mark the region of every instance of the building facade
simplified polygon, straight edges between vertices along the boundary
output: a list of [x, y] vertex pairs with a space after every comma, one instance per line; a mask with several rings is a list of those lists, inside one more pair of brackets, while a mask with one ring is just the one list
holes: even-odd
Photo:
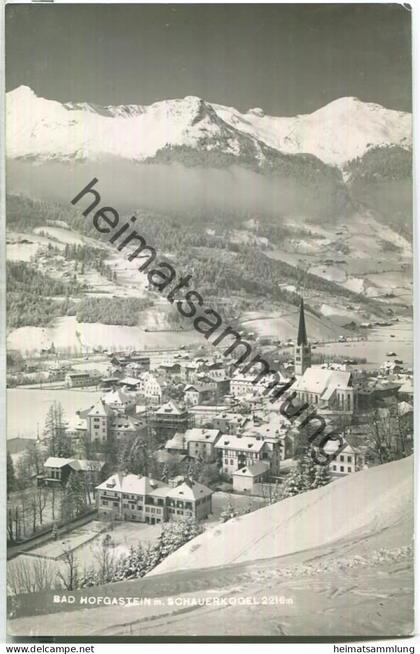
[[123, 476], [117, 473], [95, 488], [98, 516], [103, 519], [123, 520], [141, 522], [153, 525], [186, 517], [191, 517], [199, 520], [207, 517], [212, 509], [211, 501], [212, 491], [205, 486], [189, 479], [182, 477], [177, 478], [168, 484], [146, 477], [139, 477], [133, 474]]

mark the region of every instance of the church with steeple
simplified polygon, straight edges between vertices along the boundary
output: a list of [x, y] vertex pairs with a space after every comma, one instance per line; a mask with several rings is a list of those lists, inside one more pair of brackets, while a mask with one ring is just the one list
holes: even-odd
[[352, 376], [352, 372], [317, 366], [312, 367], [311, 358], [311, 347], [307, 335], [305, 320], [304, 302], [302, 297], [300, 305], [299, 321], [297, 339], [295, 347], [295, 356], [294, 360], [296, 381], [292, 388], [299, 401], [318, 405], [318, 410], [325, 414], [346, 414], [350, 417], [354, 409], [354, 392]]
[[294, 356], [295, 372], [295, 376], [302, 376], [307, 368], [311, 368], [311, 347], [307, 337], [303, 298], [301, 298], [300, 309], [299, 322], [297, 340], [295, 347], [295, 358]]

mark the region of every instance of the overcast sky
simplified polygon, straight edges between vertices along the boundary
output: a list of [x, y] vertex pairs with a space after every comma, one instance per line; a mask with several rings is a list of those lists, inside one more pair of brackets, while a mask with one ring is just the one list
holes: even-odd
[[87, 101], [101, 104], [150, 103], [162, 99], [196, 95], [211, 101], [234, 106], [242, 110], [257, 106], [274, 115], [291, 115], [313, 111], [340, 96], [356, 96], [363, 100], [377, 102], [387, 107], [411, 111], [411, 69], [410, 12], [398, 5], [44, 5], [25, 4], [6, 6], [6, 75], [7, 91], [25, 83], [41, 96], [62, 101]]

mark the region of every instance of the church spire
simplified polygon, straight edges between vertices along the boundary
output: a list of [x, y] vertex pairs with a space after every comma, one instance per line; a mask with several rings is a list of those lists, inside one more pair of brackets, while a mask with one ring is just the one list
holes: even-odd
[[299, 323], [297, 341], [297, 345], [299, 346], [308, 344], [306, 329], [305, 321], [304, 306], [303, 298], [301, 298], [300, 310]]
[[306, 329], [303, 298], [301, 298], [297, 342], [295, 348], [295, 375], [300, 376], [304, 374], [305, 370], [311, 366], [311, 347], [308, 341]]

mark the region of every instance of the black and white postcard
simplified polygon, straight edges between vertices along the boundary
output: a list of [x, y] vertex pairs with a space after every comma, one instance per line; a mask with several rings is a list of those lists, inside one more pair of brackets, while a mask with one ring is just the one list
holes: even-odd
[[414, 630], [413, 498], [414, 442], [412, 104], [411, 7], [403, 4], [76, 4], [36, 2], [6, 5], [5, 144], [6, 172], [5, 290], [7, 358], [7, 525], [7, 626], [9, 638], [145, 641], [327, 639], [410, 637]]

